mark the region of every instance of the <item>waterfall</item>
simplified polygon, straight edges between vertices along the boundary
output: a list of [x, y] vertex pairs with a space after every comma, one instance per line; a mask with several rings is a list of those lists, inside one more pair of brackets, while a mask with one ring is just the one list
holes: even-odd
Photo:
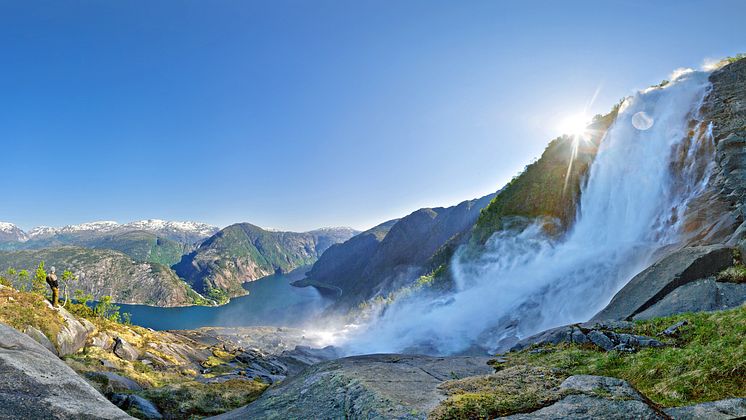
[[457, 253], [451, 264], [457, 287], [456, 292], [447, 296], [416, 296], [397, 300], [377, 317], [354, 332], [343, 346], [351, 353], [418, 351], [441, 354], [452, 354], [476, 348], [489, 351], [502, 350], [517, 340], [545, 329], [570, 323], [586, 321], [605, 306], [617, 291], [637, 273], [653, 261], [657, 251], [667, 246], [674, 246], [683, 240], [681, 221], [688, 202], [705, 188], [714, 161], [710, 130], [699, 118], [699, 110], [709, 88], [708, 73], [686, 71], [662, 88], [647, 89], [625, 100], [616, 119], [602, 141], [582, 191], [575, 224], [560, 241], [545, 235], [539, 222], [498, 232], [487, 242], [485, 252], [477, 259], [464, 259]]

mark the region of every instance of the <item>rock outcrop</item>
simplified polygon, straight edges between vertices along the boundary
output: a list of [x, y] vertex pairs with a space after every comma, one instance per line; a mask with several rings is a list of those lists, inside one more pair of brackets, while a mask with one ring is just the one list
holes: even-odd
[[95, 326], [85, 319], [78, 319], [63, 308], [60, 307], [55, 310], [61, 315], [64, 320], [59, 333], [57, 335], [57, 342], [58, 354], [62, 357], [76, 353], [85, 346], [89, 335], [95, 331]]
[[605, 351], [635, 352], [641, 348], [654, 347], [662, 347], [664, 344], [654, 338], [622, 332], [631, 329], [632, 323], [621, 321], [611, 321], [609, 322], [590, 322], [582, 324], [576, 324], [553, 328], [521, 340], [512, 347], [510, 351], [519, 351], [532, 346], [539, 346], [576, 343], [575, 344], [592, 344]]
[[588, 375], [569, 376], [560, 386], [560, 390], [569, 394], [553, 404], [530, 413], [513, 415], [504, 418], [515, 420], [550, 419], [557, 419], [570, 418], [578, 420], [613, 419], [667, 419], [666, 415], [660, 411], [648, 400], [625, 381], [616, 378]]
[[3, 378], [0, 382], [0, 418], [89, 419], [130, 419], [128, 415], [108, 401], [55, 355], [29, 337], [3, 324], [0, 324], [0, 374]]
[[723, 310], [737, 307], [746, 302], [746, 284], [717, 282], [715, 278], [706, 278], [689, 283], [674, 290], [649, 308], [635, 315], [632, 319], [639, 320], [667, 316], [680, 313], [691, 312]]
[[314, 418], [321, 419], [354, 418], [423, 418], [445, 397], [438, 389], [438, 385], [449, 379], [490, 373], [492, 369], [487, 365], [488, 358], [462, 357], [435, 357], [391, 354], [348, 357], [318, 364], [306, 369], [298, 375], [288, 379], [278, 386], [269, 390], [252, 404], [216, 417], [216, 419], [234, 419], [257, 418], [271, 419], [306, 418], [312, 413]]
[[113, 403], [117, 404], [118, 407], [131, 412], [141, 419], [162, 419], [163, 417], [153, 403], [146, 399], [137, 395], [129, 394], [114, 394], [111, 399]]
[[746, 251], [746, 225], [744, 221], [746, 214], [746, 60], [741, 59], [713, 72], [710, 77], [712, 88], [704, 104], [702, 112], [704, 119], [712, 123], [712, 136], [716, 147], [715, 152], [716, 166], [707, 191], [700, 199], [700, 206], [694, 206], [690, 219], [693, 223], [706, 226], [705, 235], [700, 241], [707, 243], [726, 242], [730, 245], [739, 247]]
[[125, 360], [132, 361], [137, 360], [140, 354], [136, 348], [131, 345], [125, 340], [119, 337], [114, 340], [113, 353], [118, 357]]
[[617, 293], [606, 307], [592, 318], [592, 320], [629, 320], [657, 303], [676, 289], [687, 284], [713, 275], [733, 264], [733, 253], [731, 248], [720, 245], [711, 245], [685, 248], [670, 254], [641, 272], [631, 280]]
[[717, 401], [666, 409], [663, 411], [675, 420], [697, 420], [701, 419], [716, 420], [726, 420], [746, 417], [746, 398], [735, 398]]

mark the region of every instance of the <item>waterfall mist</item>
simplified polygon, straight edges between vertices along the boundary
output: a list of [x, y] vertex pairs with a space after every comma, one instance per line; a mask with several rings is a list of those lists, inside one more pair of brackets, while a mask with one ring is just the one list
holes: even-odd
[[625, 100], [615, 121], [605, 135], [583, 187], [575, 223], [561, 239], [552, 239], [545, 234], [541, 221], [528, 222], [516, 219], [513, 227], [493, 234], [480, 257], [467, 259], [458, 252], [451, 263], [457, 291], [447, 296], [418, 295], [399, 299], [349, 334], [341, 345], [350, 353], [361, 353], [414, 351], [439, 354], [450, 354], [469, 351], [503, 351], [517, 340], [545, 329], [570, 323], [586, 321], [606, 305], [617, 291], [637, 273], [651, 262], [662, 247], [675, 245], [683, 241], [681, 221], [688, 202], [705, 188], [711, 169], [712, 139], [706, 126], [698, 120], [698, 111], [709, 88], [708, 73], [684, 71], [665, 87], [647, 89]]

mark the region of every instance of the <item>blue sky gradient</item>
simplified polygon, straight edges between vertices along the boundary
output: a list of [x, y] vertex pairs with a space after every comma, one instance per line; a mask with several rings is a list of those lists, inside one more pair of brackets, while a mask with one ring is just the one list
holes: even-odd
[[18, 1], [0, 1], [0, 69], [2, 161], [0, 219], [28, 228], [38, 225], [62, 225], [94, 220], [128, 221], [149, 218], [204, 221], [222, 226], [243, 220], [267, 227], [301, 230], [344, 224], [362, 229], [426, 206], [450, 205], [495, 191], [540, 153], [550, 139], [560, 134], [556, 126], [563, 117], [581, 111], [598, 90], [591, 114], [606, 112], [624, 96], [666, 78], [677, 67], [700, 67], [704, 60], [746, 52], [746, 2], [740, 1], [398, 1]]

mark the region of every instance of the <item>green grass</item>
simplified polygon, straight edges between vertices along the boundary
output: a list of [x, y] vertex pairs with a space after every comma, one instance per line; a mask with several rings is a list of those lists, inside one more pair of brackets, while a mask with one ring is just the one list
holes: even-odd
[[746, 266], [740, 264], [730, 267], [729, 267], [717, 274], [717, 281], [723, 282], [738, 283], [746, 283]]
[[446, 420], [489, 419], [510, 414], [533, 411], [547, 405], [559, 399], [562, 395], [558, 389], [559, 385], [564, 377], [555, 373], [550, 369], [542, 367], [524, 366], [515, 366], [490, 375], [460, 379], [446, 382], [439, 387], [448, 397], [429, 415], [429, 419]]
[[527, 351], [508, 354], [506, 366], [525, 365], [560, 369], [565, 375], [588, 374], [616, 377], [626, 380], [653, 401], [664, 406], [676, 406], [735, 397], [746, 397], [746, 306], [731, 310], [709, 313], [692, 313], [640, 322], [635, 327], [635, 333], [654, 336], [669, 326], [681, 320], [687, 320], [691, 323], [684, 328], [679, 338], [662, 340], [669, 346], [656, 349], [644, 349], [634, 354], [623, 354], [615, 352], [602, 352], [591, 346], [561, 345], [553, 348], [548, 352], [532, 354]]
[[203, 384], [195, 381], [187, 383], [146, 390], [138, 393], [154, 403], [166, 418], [181, 419], [206, 417], [223, 413], [250, 403], [260, 396], [267, 387], [265, 383], [255, 380], [244, 380], [233, 379], [217, 384]]
[[26, 292], [20, 292], [10, 287], [4, 286], [0, 288], [0, 322], [4, 323], [20, 331], [24, 332], [27, 326], [31, 326], [43, 332], [46, 337], [55, 345], [57, 341], [56, 338], [61, 329], [64, 322], [62, 317], [45, 303], [45, 297], [38, 294]]

